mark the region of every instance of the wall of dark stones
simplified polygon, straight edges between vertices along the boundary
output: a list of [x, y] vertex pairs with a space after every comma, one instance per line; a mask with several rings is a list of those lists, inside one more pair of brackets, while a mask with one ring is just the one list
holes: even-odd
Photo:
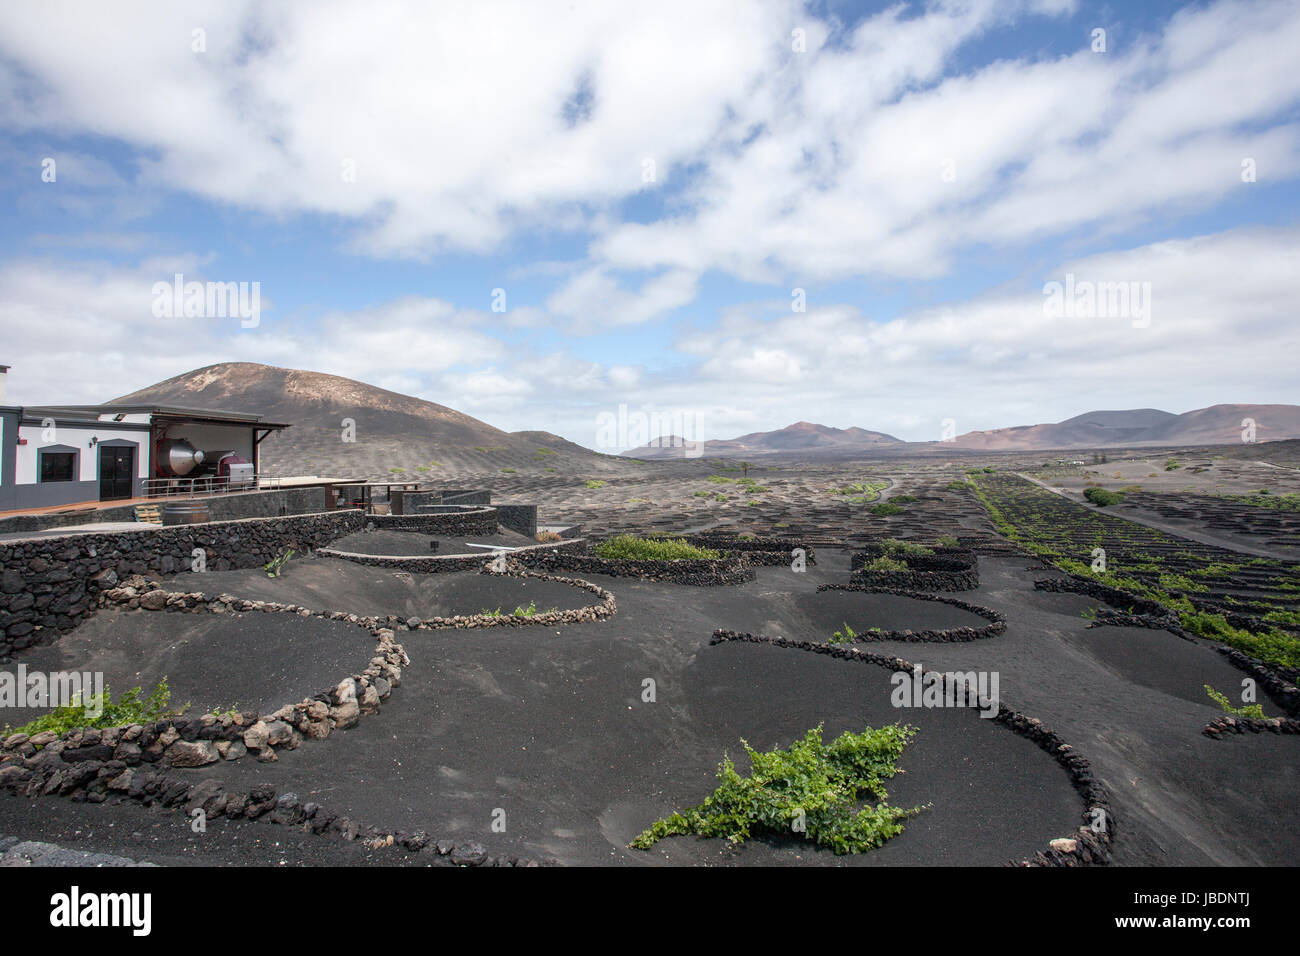
[[303, 550], [320, 548], [339, 536], [361, 530], [367, 517], [358, 510], [349, 510], [324, 513], [171, 526], [141, 525], [139, 530], [0, 542], [0, 660], [7, 660], [14, 651], [56, 638], [58, 634], [75, 627], [93, 612], [98, 594], [130, 574], [169, 574], [189, 568], [195, 548], [203, 548], [208, 570], [225, 570], [261, 566], [288, 549]]
[[373, 524], [377, 529], [418, 532], [438, 536], [458, 536], [491, 535], [496, 533], [499, 521], [495, 508], [460, 508], [444, 512], [396, 515], [367, 515], [363, 523]]
[[[212, 520], [234, 520], [246, 518], [317, 513], [329, 509], [327, 488], [313, 487], [234, 493], [199, 499], [207, 503]], [[0, 534], [34, 532], [94, 522], [132, 522], [136, 520], [134, 504], [99, 509], [36, 515], [18, 515], [0, 518]], [[162, 508], [169, 501], [187, 501], [191, 499], [171, 499], [159, 498], [156, 503]]]
[[756, 572], [745, 557], [740, 556], [709, 560], [615, 560], [602, 558], [577, 550], [529, 549], [512, 553], [510, 557], [524, 567], [550, 572], [565, 571], [600, 574], [697, 586], [722, 586], [739, 584], [755, 580]]

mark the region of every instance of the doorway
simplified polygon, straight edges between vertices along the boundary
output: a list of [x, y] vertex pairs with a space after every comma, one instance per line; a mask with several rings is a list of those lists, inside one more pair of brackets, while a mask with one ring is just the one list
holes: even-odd
[[135, 446], [112, 446], [100, 444], [99, 449], [100, 500], [111, 500], [132, 498], [135, 470]]

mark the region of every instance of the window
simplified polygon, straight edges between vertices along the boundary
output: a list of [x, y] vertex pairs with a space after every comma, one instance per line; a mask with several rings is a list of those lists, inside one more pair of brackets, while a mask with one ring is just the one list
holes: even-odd
[[42, 452], [40, 456], [40, 482], [69, 482], [74, 480], [76, 453], [72, 452]]

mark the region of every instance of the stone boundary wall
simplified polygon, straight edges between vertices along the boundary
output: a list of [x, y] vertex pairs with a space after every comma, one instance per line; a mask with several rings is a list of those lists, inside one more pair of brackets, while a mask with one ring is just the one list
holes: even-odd
[[[103, 803], [111, 797], [119, 801], [132, 801], [143, 806], [182, 810], [187, 821], [200, 809], [207, 820], [225, 817], [293, 827], [310, 834], [361, 842], [373, 849], [395, 848], [424, 856], [430, 865], [469, 867], [538, 867], [556, 863], [512, 856], [491, 857], [479, 842], [453, 843], [447, 840], [436, 840], [424, 831], [388, 831], [366, 826], [336, 813], [313, 801], [302, 801], [295, 792], [278, 793], [271, 784], [257, 784], [247, 792], [228, 790], [214, 778], [192, 783], [160, 771], [137, 767], [125, 789], [116, 788], [106, 781], [121, 782], [121, 776], [112, 767], [64, 794], [62, 787], [52, 793], [91, 803]], [[33, 777], [8, 770], [0, 763], [0, 789], [35, 798], [41, 791], [32, 789]]]
[[1132, 609], [1124, 613], [1147, 618], [1168, 619], [1177, 626], [1177, 616], [1157, 602], [1137, 596], [1094, 580], [1070, 575], [1064, 578], [1037, 580], [1033, 583], [1035, 590], [1055, 592], [1077, 593], [1094, 598], [1116, 609]]
[[467, 535], [491, 535], [496, 533], [499, 521], [498, 512], [493, 508], [467, 506], [443, 512], [396, 515], [366, 515], [364, 524], [373, 524], [377, 529], [410, 531], [434, 535], [454, 536]]
[[[163, 719], [151, 723], [105, 728], [79, 728], [64, 733], [12, 734], [3, 741], [3, 766], [20, 763], [25, 770], [44, 770], [41, 792], [68, 793], [98, 776], [101, 769], [115, 770], [105, 784], [108, 789], [128, 789], [132, 768], [144, 763], [186, 768], [202, 766], [255, 753], [261, 762], [274, 761], [276, 748], [297, 749], [305, 739], [321, 739], [355, 725], [363, 715], [375, 714], [401, 680], [401, 668], [410, 661], [392, 631], [345, 612], [318, 612], [296, 606], [242, 599], [226, 594], [210, 597], [198, 592], [171, 592], [141, 578], [132, 578], [132, 584], [111, 589], [100, 596], [100, 604], [150, 612], [197, 613], [283, 613], [351, 623], [366, 629], [376, 640], [374, 652], [366, 667], [313, 697], [279, 708], [267, 716], [251, 711]], [[66, 765], [95, 764], [93, 773], [82, 780], [84, 768], [72, 772]]]
[[1300, 717], [1300, 688], [1296, 684], [1300, 671], [1263, 662], [1236, 648], [1194, 635], [1183, 628], [1178, 615], [1157, 602], [1142, 598], [1101, 583], [1072, 575], [1066, 578], [1035, 581], [1035, 590], [1080, 593], [1100, 600], [1112, 607], [1121, 606], [1131, 607], [1135, 613], [1117, 611], [1103, 612], [1087, 627], [1114, 626], [1142, 627], [1167, 630], [1191, 642], [1208, 641], [1236, 667], [1256, 678], [1287, 713], [1294, 717]]
[[[316, 513], [328, 510], [327, 489], [320, 487], [303, 487], [226, 493], [192, 499], [180, 497], [149, 499], [160, 508], [170, 502], [201, 501], [207, 504], [213, 521]], [[36, 532], [89, 523], [136, 521], [135, 504], [112, 507], [34, 515], [29, 514], [0, 517], [0, 534]]]
[[617, 610], [614, 594], [594, 584], [575, 578], [530, 571], [515, 563], [505, 572], [493, 572], [483, 568], [482, 573], [550, 581], [567, 584], [594, 594], [600, 598], [599, 603], [562, 611], [540, 612], [530, 616], [517, 616], [506, 613], [499, 615], [476, 614], [424, 619], [410, 618], [404, 622], [407, 628], [425, 630], [454, 628], [515, 627], [538, 625], [549, 626], [589, 622], [613, 617]]
[[756, 572], [744, 557], [725, 557], [720, 559], [648, 560], [618, 560], [601, 558], [589, 553], [582, 553], [576, 549], [561, 551], [553, 548], [548, 550], [532, 549], [512, 553], [522, 566], [547, 572], [566, 571], [601, 574], [618, 577], [631, 577], [646, 580], [696, 586], [722, 586], [742, 584], [756, 579]]
[[802, 548], [805, 552], [805, 560], [808, 565], [816, 565], [814, 547], [794, 538], [774, 537], [757, 537], [750, 539], [740, 539], [734, 535], [706, 533], [680, 535], [691, 545], [743, 554], [751, 564], [761, 566], [789, 566], [793, 560], [792, 550]]
[[[850, 580], [875, 586], [905, 588], [913, 590], [964, 591], [978, 589], [979, 581], [977, 559], [974, 552], [966, 549], [936, 548], [934, 555], [895, 555], [880, 546], [869, 546], [852, 554], [850, 558]], [[864, 570], [864, 564], [879, 557], [892, 557], [907, 562], [907, 571], [884, 571]]]
[[363, 529], [365, 515], [355, 509], [314, 514], [168, 526], [141, 524], [139, 530], [82, 534], [69, 537], [34, 538], [0, 542], [0, 661], [7, 660], [14, 652], [72, 629], [94, 612], [97, 595], [131, 574], [171, 574], [191, 566], [193, 549], [203, 548], [208, 570], [225, 570], [261, 566], [287, 549], [304, 550], [318, 548], [343, 535]]
[[1288, 673], [1289, 669], [1279, 668], [1255, 659], [1238, 649], [1222, 644], [1216, 646], [1216, 650], [1227, 658], [1230, 663], [1258, 680], [1268, 694], [1275, 699], [1284, 710], [1293, 717], [1300, 717], [1300, 686], [1297, 686], [1294, 673]]
[[[416, 573], [435, 573], [480, 570], [496, 556], [490, 551], [466, 555], [388, 556], [339, 551], [331, 548], [321, 548], [316, 553], [321, 556], [331, 557], [359, 564]], [[537, 550], [566, 550], [581, 551], [586, 544], [584, 539], [549, 543], [541, 543], [511, 552], [500, 552], [507, 555], [507, 560], [516, 555]]]
[[[1051, 756], [1069, 775], [1074, 788], [1083, 797], [1085, 808], [1082, 818], [1085, 822], [1071, 837], [1053, 839], [1046, 850], [1038, 852], [1029, 860], [1019, 862], [1019, 866], [1055, 866], [1070, 867], [1108, 863], [1115, 821], [1106, 791], [1093, 777], [1088, 760], [1036, 718], [1027, 717], [999, 703], [997, 715], [990, 719], [1034, 743]], [[893, 671], [914, 672], [914, 665], [904, 659], [876, 654], [860, 648], [776, 637], [764, 637], [724, 630], [714, 630], [710, 644], [732, 641], [769, 644], [780, 647], [788, 647], [881, 666]], [[947, 676], [940, 672], [945, 696], [947, 692]], [[1099, 830], [1092, 826], [1098, 819], [1104, 823]], [[936, 673], [922, 669], [922, 674]]]
[[1250, 733], [1256, 734], [1269, 733], [1288, 735], [1300, 734], [1300, 720], [1292, 718], [1268, 718], [1264, 719], [1224, 715], [1207, 724], [1201, 733], [1214, 739], [1221, 739], [1223, 735]]
[[947, 598], [924, 592], [892, 587], [853, 584], [847, 585], [823, 584], [818, 587], [818, 592], [831, 591], [852, 591], [872, 593], [885, 593], [920, 600], [946, 604], [977, 615], [991, 623], [978, 628], [962, 627], [943, 629], [902, 630], [870, 632], [856, 635], [855, 642], [865, 643], [887, 641], [946, 643], [966, 642], [988, 638], [1006, 632], [1006, 617], [996, 610], [951, 598]]

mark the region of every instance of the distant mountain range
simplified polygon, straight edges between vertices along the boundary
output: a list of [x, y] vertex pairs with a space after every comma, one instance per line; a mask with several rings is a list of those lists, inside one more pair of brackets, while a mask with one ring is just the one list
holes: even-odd
[[[494, 474], [618, 475], [635, 469], [634, 458], [789, 456], [828, 457], [952, 450], [983, 451], [1229, 444], [1240, 443], [1244, 419], [1254, 420], [1256, 441], [1300, 438], [1300, 405], [1218, 405], [1177, 415], [1156, 409], [1089, 412], [1058, 423], [969, 432], [950, 442], [907, 442], [885, 433], [854, 427], [842, 429], [802, 421], [774, 431], [755, 432], [732, 439], [705, 441], [701, 450], [670, 438], [616, 455], [601, 454], [546, 431], [506, 432], [448, 407], [334, 375], [249, 363], [221, 363], [188, 372], [111, 401], [189, 406], [255, 413], [293, 426], [262, 445], [263, 467], [269, 474], [425, 478]], [[344, 418], [355, 422], [355, 442], [342, 440]]]
[[[802, 421], [775, 431], [749, 433], [734, 439], [705, 441], [699, 454], [718, 457], [736, 457], [791, 453], [837, 456], [876, 451], [950, 446], [966, 451], [1045, 450], [1089, 448], [1232, 444], [1241, 442], [1245, 420], [1253, 421], [1256, 442], [1300, 437], [1300, 405], [1221, 404], [1180, 414], [1154, 409], [1091, 411], [1058, 423], [1030, 425], [964, 433], [947, 442], [905, 442], [887, 434], [856, 428], [840, 429]], [[623, 453], [629, 457], [655, 459], [684, 457], [681, 438], [664, 439]]]
[[[750, 433], [731, 440], [710, 440], [703, 442], [702, 454], [717, 457], [786, 453], [825, 453], [866, 451], [883, 445], [902, 446], [907, 443], [893, 436], [855, 427], [843, 429], [801, 421], [775, 431]], [[650, 459], [679, 458], [685, 455], [700, 457], [694, 443], [684, 441], [680, 436], [670, 436], [622, 453], [626, 457]]]

